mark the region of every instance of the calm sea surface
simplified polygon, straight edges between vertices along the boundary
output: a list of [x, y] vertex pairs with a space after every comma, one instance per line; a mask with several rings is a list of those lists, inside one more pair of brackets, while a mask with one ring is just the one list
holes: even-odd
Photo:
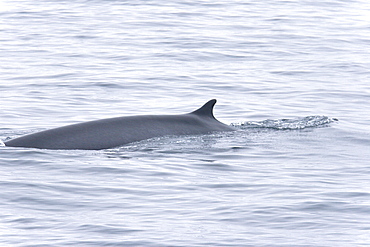
[[215, 116], [222, 122], [236, 126], [237, 132], [197, 136], [157, 138], [102, 151], [56, 150], [0, 147], [0, 246], [306, 246], [370, 246], [370, 2], [366, 0], [291, 1], [287, 0], [247, 1], [234, 0], [228, 1], [91, 0], [57, 1], [6, 0], [0, 2], [0, 136], [2, 141], [26, 134], [74, 123], [110, 117], [146, 114], [179, 114], [193, 111], [210, 99], [216, 98]]

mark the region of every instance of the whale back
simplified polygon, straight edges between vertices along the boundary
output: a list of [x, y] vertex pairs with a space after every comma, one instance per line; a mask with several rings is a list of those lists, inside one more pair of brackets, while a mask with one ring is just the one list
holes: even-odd
[[120, 146], [129, 143], [146, 139], [168, 135], [190, 135], [205, 134], [216, 131], [231, 131], [236, 129], [224, 124], [214, 118], [213, 110], [216, 100], [212, 99], [198, 109], [188, 114], [176, 115], [145, 115], [122, 117], [98, 120], [70, 125], [53, 129], [43, 131], [16, 138], [5, 142], [5, 146], [22, 147], [28, 147], [48, 149], [105, 149]]

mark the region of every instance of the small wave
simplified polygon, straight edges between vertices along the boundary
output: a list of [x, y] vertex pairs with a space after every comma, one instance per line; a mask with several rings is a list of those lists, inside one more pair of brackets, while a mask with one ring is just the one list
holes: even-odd
[[297, 118], [291, 119], [285, 119], [269, 120], [271, 119], [260, 121], [248, 121], [240, 123], [232, 123], [231, 125], [235, 127], [243, 129], [246, 128], [267, 128], [281, 130], [293, 130], [309, 128], [324, 126], [336, 121], [338, 121], [338, 119], [325, 116], [308, 116], [306, 117]]

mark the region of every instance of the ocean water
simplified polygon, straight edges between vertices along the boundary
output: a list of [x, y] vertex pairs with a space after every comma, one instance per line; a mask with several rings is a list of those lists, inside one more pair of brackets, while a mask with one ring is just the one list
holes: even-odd
[[121, 116], [149, 114], [181, 114], [194, 110], [210, 99], [216, 98], [215, 115], [222, 122], [235, 126], [238, 130], [232, 133], [217, 133], [199, 136], [166, 136], [101, 151], [64, 150], [0, 147], [0, 246], [308, 246], [370, 246], [370, 2], [363, 0], [292, 1], [288, 0], [246, 1], [235, 0], [225, 1], [92, 0], [60, 1], [5, 0], [0, 2], [0, 137], [2, 141], [33, 132], [85, 121]]

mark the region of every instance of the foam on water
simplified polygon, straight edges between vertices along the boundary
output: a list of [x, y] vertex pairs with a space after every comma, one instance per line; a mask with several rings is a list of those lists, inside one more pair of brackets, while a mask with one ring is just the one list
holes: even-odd
[[327, 126], [329, 124], [338, 121], [338, 119], [325, 116], [308, 116], [306, 117], [290, 119], [285, 119], [269, 120], [271, 119], [260, 121], [248, 121], [240, 123], [233, 123], [230, 125], [242, 129], [253, 128], [267, 128], [281, 130], [292, 130], [310, 128]]

